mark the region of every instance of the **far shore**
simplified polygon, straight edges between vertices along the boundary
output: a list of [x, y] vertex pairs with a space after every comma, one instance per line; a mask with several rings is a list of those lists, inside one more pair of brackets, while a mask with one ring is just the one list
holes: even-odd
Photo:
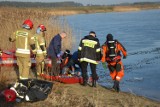
[[160, 4], [156, 4], [158, 5], [154, 4], [154, 5], [152, 4], [148, 5], [150, 4], [146, 5], [134, 5], [118, 6], [91, 6], [75, 7], [67, 7], [55, 8], [51, 8], [47, 9], [49, 14], [51, 15], [60, 16], [70, 15], [81, 14], [99, 13], [115, 12], [125, 12], [134, 11], [147, 10], [156, 9], [160, 9]]

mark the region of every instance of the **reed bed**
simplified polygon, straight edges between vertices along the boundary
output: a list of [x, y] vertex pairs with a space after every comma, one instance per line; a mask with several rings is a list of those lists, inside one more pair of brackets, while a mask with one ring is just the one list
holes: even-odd
[[[68, 34], [68, 38], [66, 38], [64, 43], [63, 44], [63, 49], [71, 49], [72, 45], [72, 31], [69, 26], [65, 21], [61, 21], [60, 18], [55, 15], [50, 15], [46, 9], [37, 8], [39, 9], [33, 8], [22, 8], [0, 7], [0, 30], [1, 28], [0, 37], [0, 48], [4, 50], [11, 49], [15, 48], [15, 43], [10, 43], [8, 39], [13, 33], [15, 31], [20, 28], [21, 28], [22, 24], [24, 21], [24, 20], [28, 19], [32, 20], [34, 24], [34, 28], [32, 30], [34, 34], [36, 31], [37, 26], [40, 24], [44, 24], [46, 27], [47, 28], [46, 37], [47, 47], [50, 41], [53, 37], [55, 35], [60, 32], [64, 31]], [[63, 22], [65, 23], [62, 23]]]
[[[1, 28], [0, 35], [0, 49], [4, 50], [15, 49], [15, 42], [11, 43], [8, 39], [16, 30], [20, 29], [24, 21], [24, 20], [29, 19], [33, 21], [34, 25], [32, 31], [34, 35], [36, 33], [36, 29], [39, 24], [43, 24], [45, 25], [47, 29], [46, 34], [46, 40], [47, 48], [52, 38], [57, 34], [63, 31], [65, 31], [68, 35], [67, 39], [66, 37], [65, 39], [62, 46], [62, 50], [69, 49], [73, 48], [72, 47], [73, 42], [71, 41], [74, 41], [72, 35], [72, 31], [66, 21], [63, 21], [59, 19], [61, 18], [54, 15], [50, 15], [47, 10], [46, 10], [42, 8], [35, 9], [37, 8], [22, 8], [4, 7], [0, 7], [0, 30]], [[0, 76], [0, 85], [3, 85], [3, 87], [7, 85], [9, 79], [10, 80], [11, 80], [9, 76], [8, 77], [8, 72], [15, 71], [11, 68], [9, 68], [1, 67]], [[14, 77], [13, 76], [12, 80], [17, 78], [15, 74]], [[0, 89], [2, 89], [2, 86], [1, 87]]]

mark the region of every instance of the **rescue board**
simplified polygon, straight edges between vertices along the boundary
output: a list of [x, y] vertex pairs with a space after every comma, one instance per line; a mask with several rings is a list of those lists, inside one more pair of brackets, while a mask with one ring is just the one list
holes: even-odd
[[83, 82], [83, 78], [81, 76], [71, 75], [73, 76], [67, 75], [53, 76], [51, 76], [46, 74], [42, 74], [40, 75], [43, 79], [47, 79], [48, 81], [48, 79], [52, 81], [57, 81], [65, 84], [69, 84], [82, 83]]
[[[0, 66], [17, 66], [17, 60], [15, 54], [15, 50], [3, 50], [5, 51], [0, 51]], [[51, 59], [50, 58], [46, 58], [45, 60], [45, 64], [49, 67], [51, 67]], [[31, 53], [31, 62], [33, 68], [36, 64], [36, 61], [33, 55]]]

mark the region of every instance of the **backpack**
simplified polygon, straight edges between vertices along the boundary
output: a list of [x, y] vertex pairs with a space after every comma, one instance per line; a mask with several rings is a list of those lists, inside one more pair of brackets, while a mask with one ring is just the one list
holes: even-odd
[[108, 50], [108, 55], [107, 56], [112, 59], [113, 59], [117, 56], [116, 49], [116, 41], [114, 39], [113, 41], [109, 41], [107, 42]]

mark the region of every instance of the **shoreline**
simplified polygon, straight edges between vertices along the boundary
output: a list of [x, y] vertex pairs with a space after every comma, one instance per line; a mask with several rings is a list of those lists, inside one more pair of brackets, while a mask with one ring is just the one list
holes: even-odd
[[158, 5], [134, 5], [128, 6], [130, 5], [122, 6], [93, 6], [77, 7], [70, 7], [56, 8], [52, 9], [54, 8], [47, 9], [48, 13], [53, 16], [65, 16], [69, 15], [84, 14], [100, 13], [116, 12], [123, 12], [138, 11], [145, 10], [160, 9], [160, 4]]
[[[72, 106], [74, 105], [78, 107], [80, 102], [80, 105], [84, 106], [89, 103], [90, 105], [94, 107], [99, 105], [105, 106], [106, 103], [107, 105], [107, 107], [120, 106], [125, 106], [129, 107], [134, 106], [138, 107], [155, 105], [154, 107], [158, 107], [158, 106], [160, 103], [160, 102], [141, 96], [131, 93], [127, 92], [123, 92], [117, 93], [113, 92], [110, 90], [109, 89], [99, 86], [96, 88], [98, 89], [87, 86], [88, 87], [84, 87], [78, 84], [68, 85], [69, 84], [56, 83], [52, 91], [51, 95], [44, 101], [37, 102], [33, 103], [22, 103], [23, 107], [29, 107], [27, 106], [34, 107], [38, 105], [40, 106], [38, 107], [42, 107], [46, 105], [50, 106], [54, 105], [61, 106], [67, 105], [66, 106], [71, 102], [72, 105], [69, 105]], [[98, 13], [117, 12], [138, 11], [141, 11], [136, 8], [129, 8], [128, 10], [128, 7], [124, 8], [121, 8], [121, 11], [120, 11], [120, 7], [117, 7], [113, 12], [111, 9], [107, 10], [101, 9], [94, 11], [96, 10], [75, 10], [71, 11], [66, 9], [65, 11], [63, 10], [58, 11], [58, 9], [56, 15], [55, 13], [53, 14], [58, 16], [68, 15], [83, 14]], [[13, 75], [9, 76], [11, 77], [6, 77], [6, 82], [7, 80], [12, 80], [12, 76], [16, 77]], [[52, 9], [51, 11], [48, 10], [44, 12], [50, 11], [49, 12], [55, 12]], [[64, 103], [64, 105], [60, 104], [63, 103]], [[145, 10], [143, 9], [141, 8], [141, 10]], [[64, 12], [68, 12], [67, 14]], [[146, 9], [150, 10], [149, 8]], [[158, 8], [153, 8], [156, 9]], [[114, 11], [116, 10], [117, 9], [117, 11]], [[60, 11], [60, 15], [59, 13]], [[82, 92], [82, 96], [81, 94]], [[68, 99], [69, 97], [69, 101]]]

